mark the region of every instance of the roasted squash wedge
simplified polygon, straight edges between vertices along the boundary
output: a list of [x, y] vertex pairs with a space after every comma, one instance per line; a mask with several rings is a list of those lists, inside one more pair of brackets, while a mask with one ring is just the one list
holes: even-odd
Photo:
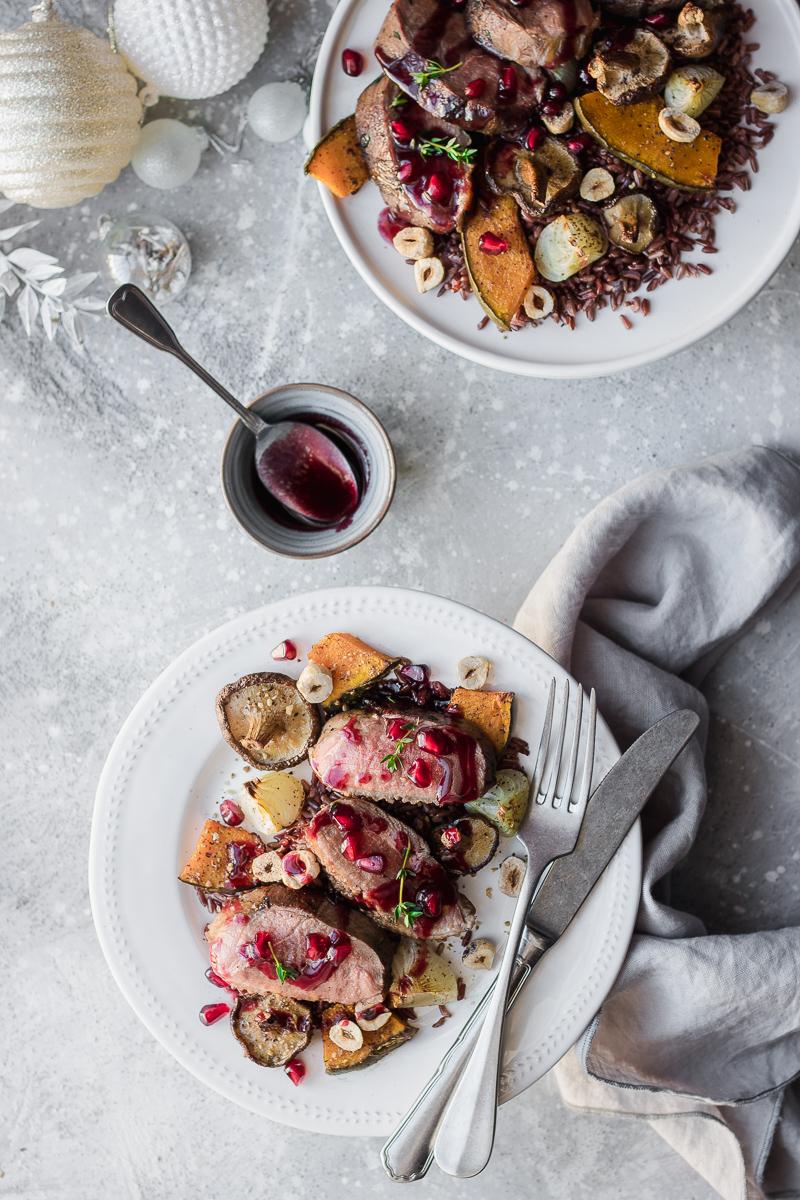
[[341, 632], [334, 632], [326, 635], [311, 648], [308, 655], [310, 661], [328, 669], [332, 676], [333, 688], [323, 707], [327, 709], [334, 708], [347, 697], [354, 697], [363, 689], [389, 673], [401, 660], [397, 657], [392, 657], [370, 646], [355, 635]]
[[354, 1009], [340, 1004], [334, 1004], [324, 1009], [321, 1018], [324, 1067], [327, 1074], [338, 1074], [369, 1065], [411, 1039], [418, 1030], [394, 1012], [386, 1024], [373, 1031], [363, 1031], [363, 1044], [357, 1049], [351, 1051], [342, 1049], [333, 1042], [330, 1036], [330, 1027], [343, 1017], [354, 1019]]
[[350, 115], [336, 125], [324, 136], [311, 153], [304, 167], [304, 172], [321, 182], [337, 197], [343, 198], [356, 193], [369, 178], [369, 173], [359, 142], [354, 115]]
[[[462, 234], [462, 243], [465, 262], [473, 291], [485, 311], [501, 330], [508, 331], [512, 319], [522, 306], [524, 298], [536, 275], [532, 254], [522, 226], [516, 201], [509, 194], [494, 197], [488, 211], [478, 206], [468, 219]], [[480, 240], [484, 233], [491, 233], [508, 243], [508, 249], [499, 254], [489, 254], [480, 249]]]
[[236, 891], [254, 887], [258, 884], [252, 873], [252, 860], [264, 852], [265, 847], [260, 838], [245, 829], [227, 826], [210, 819], [205, 822], [191, 856], [178, 877], [181, 881], [203, 890], [220, 891]]
[[716, 134], [703, 130], [692, 143], [681, 143], [670, 140], [660, 129], [658, 119], [663, 103], [658, 97], [623, 106], [613, 104], [598, 92], [590, 92], [574, 100], [575, 110], [584, 128], [614, 155], [668, 186], [691, 191], [710, 190], [715, 184], [722, 141]]
[[514, 693], [510, 692], [470, 689], [458, 687], [453, 691], [451, 701], [460, 711], [463, 717], [479, 728], [489, 739], [498, 753], [502, 752], [508, 741], [510, 734]]

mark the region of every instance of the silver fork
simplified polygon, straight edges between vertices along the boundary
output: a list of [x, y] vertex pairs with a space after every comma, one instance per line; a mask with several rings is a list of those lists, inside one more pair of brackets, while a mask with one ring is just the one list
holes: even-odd
[[[510, 1008], [545, 945], [524, 924], [537, 883], [550, 863], [574, 848], [590, 793], [596, 729], [596, 694], [591, 692], [580, 780], [576, 790], [575, 783], [583, 720], [583, 691], [579, 685], [569, 755], [563, 783], [558, 787], [568, 720], [570, 686], [566, 681], [555, 740], [551, 739], [557, 683], [552, 679], [541, 738], [534, 767], [530, 808], [519, 834], [527, 850], [527, 866], [500, 970], [415, 1102], [382, 1149], [381, 1158], [386, 1171], [394, 1180], [417, 1180], [424, 1176], [433, 1158], [433, 1144], [454, 1087], [480, 1038], [484, 1012], [488, 1018], [497, 1033], [495, 1076], [488, 1078], [491, 1124], [484, 1132], [481, 1144], [485, 1149], [485, 1162], [464, 1174], [476, 1174], [490, 1157], [493, 1142], [503, 1010]], [[436, 1157], [445, 1170], [458, 1175], [467, 1164], [452, 1132], [445, 1143], [436, 1142]], [[472, 1108], [460, 1105], [447, 1113], [461, 1112], [465, 1133], [472, 1139], [469, 1123]], [[519, 958], [517, 952], [523, 931], [525, 938]], [[461, 1118], [454, 1130], [461, 1133]]]

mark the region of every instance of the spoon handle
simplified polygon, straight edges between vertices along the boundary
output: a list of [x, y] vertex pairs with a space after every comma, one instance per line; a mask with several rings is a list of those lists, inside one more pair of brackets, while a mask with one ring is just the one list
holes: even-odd
[[245, 407], [184, 350], [170, 326], [145, 294], [133, 284], [122, 284], [108, 300], [107, 309], [110, 316], [124, 327], [158, 349], [172, 354], [177, 358], [223, 399], [236, 413], [240, 419], [256, 437], [269, 427], [258, 415]]

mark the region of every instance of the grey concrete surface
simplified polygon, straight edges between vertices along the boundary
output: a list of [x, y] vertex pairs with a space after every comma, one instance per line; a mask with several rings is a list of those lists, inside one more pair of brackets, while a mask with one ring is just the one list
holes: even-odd
[[[190, 236], [196, 263], [191, 287], [170, 313], [188, 343], [237, 392], [248, 397], [277, 382], [308, 378], [339, 385], [362, 397], [384, 418], [399, 455], [399, 490], [391, 515], [372, 539], [342, 557], [305, 566], [271, 557], [245, 538], [227, 513], [218, 484], [219, 455], [229, 422], [224, 408], [174, 363], [146, 350], [103, 318], [92, 325], [84, 357], [39, 335], [27, 341], [14, 314], [0, 329], [2, 737], [2, 1003], [0, 1007], [0, 1196], [39, 1200], [293, 1196], [386, 1198], [397, 1193], [378, 1167], [376, 1142], [304, 1136], [229, 1107], [180, 1068], [139, 1024], [109, 977], [93, 933], [85, 881], [89, 825], [97, 775], [118, 726], [149, 681], [184, 647], [225, 618], [287, 593], [342, 583], [397, 583], [440, 592], [509, 621], [540, 569], [593, 502], [642, 471], [758, 441], [800, 452], [798, 247], [762, 295], [715, 337], [661, 365], [609, 380], [567, 384], [521, 381], [467, 365], [423, 341], [383, 310], [347, 263], [327, 226], [315, 190], [300, 177], [300, 142], [274, 147], [248, 140], [239, 166], [208, 152], [194, 181], [172, 194], [147, 191], [128, 170], [101, 196], [74, 210], [46, 214], [29, 241], [83, 270], [96, 262], [96, 217], [138, 205], [171, 216]], [[797, 837], [800, 649], [798, 596], [731, 651], [712, 676], [711, 805], [701, 838], [675, 881], [676, 899], [698, 910], [717, 929], [750, 929], [799, 919], [800, 859]], [[498, 1151], [486, 1175], [466, 1185], [432, 1174], [414, 1193], [429, 1197], [533, 1195], [551, 1200], [709, 1200], [710, 1190], [644, 1125], [564, 1112], [547, 1079], [501, 1113]], [[184, 107], [219, 132], [233, 132], [244, 100], [259, 83], [299, 73], [332, 11], [328, 2], [272, 0], [273, 31], [267, 52], [248, 80], [220, 100]], [[105, 4], [64, 0], [64, 13], [101, 29]], [[21, 22], [28, 8], [23, 0], [4, 0], [0, 29]]]

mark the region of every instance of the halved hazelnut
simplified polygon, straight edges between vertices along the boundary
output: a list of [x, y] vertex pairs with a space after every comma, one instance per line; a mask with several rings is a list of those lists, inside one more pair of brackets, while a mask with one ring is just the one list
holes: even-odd
[[512, 855], [505, 859], [501, 866], [499, 878], [499, 889], [505, 895], [512, 897], [518, 895], [526, 870], [525, 863], [519, 858]]
[[330, 1039], [338, 1048], [348, 1052], [355, 1052], [363, 1046], [363, 1034], [357, 1023], [349, 1018], [343, 1017], [332, 1025], [328, 1031]]
[[325, 667], [310, 661], [303, 670], [297, 680], [297, 689], [306, 701], [315, 704], [323, 703], [331, 694], [333, 687], [333, 680], [331, 672]]
[[437, 257], [425, 257], [416, 261], [414, 269], [417, 291], [423, 294], [440, 286], [444, 280], [445, 271], [442, 261]]
[[434, 248], [434, 240], [430, 231], [424, 228], [412, 226], [399, 231], [393, 238], [393, 247], [406, 259], [416, 261], [431, 256]]
[[274, 883], [283, 881], [281, 857], [276, 851], [267, 851], [253, 859], [252, 866], [253, 878], [260, 883]]
[[666, 107], [659, 112], [658, 121], [661, 131], [671, 140], [677, 143], [689, 143], [694, 142], [701, 132], [701, 126], [695, 119], [678, 109]]
[[766, 114], [771, 114], [783, 112], [788, 105], [789, 97], [788, 88], [782, 83], [776, 80], [771, 82], [760, 84], [750, 93], [750, 102], [760, 111]]
[[580, 187], [580, 195], [582, 199], [593, 202], [598, 202], [608, 198], [614, 193], [616, 185], [614, 178], [605, 168], [593, 168], [584, 175]]
[[366, 1001], [359, 1002], [355, 1005], [354, 1014], [356, 1022], [360, 1029], [366, 1032], [373, 1032], [383, 1027], [391, 1018], [392, 1014], [389, 1008], [384, 1004], [382, 995], [378, 995]]
[[530, 320], [535, 321], [542, 320], [551, 314], [554, 308], [554, 298], [551, 292], [545, 288], [537, 285], [531, 285], [523, 300], [523, 309]]
[[309, 850], [298, 849], [287, 852], [281, 860], [281, 879], [284, 884], [294, 890], [298, 890], [306, 886], [319, 876], [320, 870], [320, 863], [314, 854]]
[[475, 970], [488, 970], [492, 968], [496, 951], [496, 947], [492, 941], [486, 938], [479, 938], [469, 943], [463, 953], [462, 960], [465, 966]]
[[487, 681], [491, 667], [491, 661], [482, 656], [467, 656], [458, 662], [458, 675], [459, 685], [468, 689], [480, 689]]

